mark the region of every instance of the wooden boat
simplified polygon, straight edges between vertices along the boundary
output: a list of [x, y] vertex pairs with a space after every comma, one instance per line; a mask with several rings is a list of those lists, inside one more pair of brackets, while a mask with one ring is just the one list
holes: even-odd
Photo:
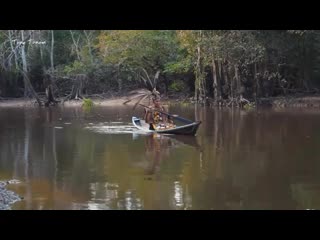
[[132, 122], [134, 126], [138, 128], [140, 130], [150, 133], [154, 133], [154, 132], [163, 134], [167, 134], [186, 135], [195, 135], [201, 122], [201, 121], [194, 122], [190, 120], [179, 117], [178, 121], [179, 120], [185, 123], [185, 124], [180, 126], [176, 126], [172, 128], [157, 128], [154, 130], [150, 130], [150, 125], [143, 120], [137, 117], [132, 116]]

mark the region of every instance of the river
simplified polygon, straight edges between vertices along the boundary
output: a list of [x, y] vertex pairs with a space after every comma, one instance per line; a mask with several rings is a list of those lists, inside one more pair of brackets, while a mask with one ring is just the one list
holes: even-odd
[[85, 111], [78, 107], [28, 108], [0, 108], [0, 181], [17, 180], [17, 184], [9, 184], [7, 188], [24, 198], [12, 205], [12, 209], [99, 209], [103, 210], [124, 209], [132, 210], [137, 209], [151, 210], [170, 209], [183, 210], [196, 209], [320, 209], [320, 110], [280, 110], [262, 109], [251, 111], [224, 109], [216, 109], [191, 105], [176, 104], [169, 107], [170, 112], [194, 120], [202, 121], [196, 136], [178, 136], [148, 135], [137, 131], [130, 122], [133, 115], [142, 116], [141, 108], [133, 112], [131, 107], [95, 107], [90, 111]]

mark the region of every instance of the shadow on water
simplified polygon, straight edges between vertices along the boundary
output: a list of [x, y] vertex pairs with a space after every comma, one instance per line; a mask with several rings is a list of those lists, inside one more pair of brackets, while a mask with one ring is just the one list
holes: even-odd
[[135, 132], [131, 123], [131, 113], [128, 108], [97, 108], [92, 112], [88, 113], [79, 108], [13, 109], [0, 109], [0, 180], [13, 179], [21, 180], [19, 184], [13, 184], [10, 188], [25, 199], [15, 203], [13, 209], [320, 209], [320, 183], [319, 164], [320, 150], [318, 146], [320, 139], [320, 116], [319, 112], [276, 111], [262, 110], [257, 111], [221, 110], [199, 107], [176, 105], [170, 111], [193, 120], [201, 120], [202, 124], [195, 137], [186, 136], [146, 135]]

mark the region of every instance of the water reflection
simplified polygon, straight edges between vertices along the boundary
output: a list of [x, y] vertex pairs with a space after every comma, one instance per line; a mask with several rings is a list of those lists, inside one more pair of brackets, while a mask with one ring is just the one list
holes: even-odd
[[[101, 125], [101, 119], [95, 119], [90, 116], [86, 116], [79, 110], [71, 109], [50, 108], [46, 109], [8, 109], [2, 112], [1, 119], [1, 140], [0, 150], [1, 178], [13, 178], [20, 179], [22, 183], [11, 187], [24, 197], [24, 201], [17, 203], [14, 209], [153, 209], [163, 209], [168, 208], [167, 197], [170, 190], [171, 178], [180, 173], [181, 162], [175, 161], [171, 151], [186, 144], [167, 136], [149, 136], [140, 135], [132, 140], [132, 134], [120, 135], [89, 131], [84, 128], [92, 123], [97, 126]], [[104, 119], [104, 124], [119, 122], [119, 114], [110, 114], [108, 119]], [[162, 161], [165, 161], [163, 173], [161, 169]], [[158, 188], [159, 192], [154, 195], [154, 190]], [[14, 119], [11, 121], [5, 116], [9, 116]], [[170, 164], [179, 164], [172, 168]]]
[[159, 134], [150, 134], [152, 135], [145, 136], [145, 147], [146, 151], [145, 154], [146, 158], [149, 163], [146, 169], [145, 170], [145, 174], [150, 175], [152, 175], [158, 173], [160, 169], [160, 165], [162, 160], [170, 155], [170, 149], [176, 146], [177, 144], [178, 143], [174, 144], [173, 140], [169, 137]]
[[[204, 120], [204, 128], [207, 132], [199, 135], [204, 148], [204, 163], [207, 173], [204, 185], [211, 189], [211, 194], [206, 194], [205, 201], [210, 201], [213, 209], [306, 209], [294, 199], [291, 185], [295, 184], [297, 175], [301, 175], [300, 183], [306, 182], [312, 176], [314, 183], [319, 183], [318, 172], [316, 167], [320, 153], [315, 143], [319, 137], [319, 124], [316, 124], [320, 117], [319, 113], [298, 114], [290, 111], [279, 113], [271, 111], [246, 112], [242, 111], [216, 111], [212, 113], [209, 109], [196, 112], [199, 118]], [[206, 142], [212, 142], [211, 150]]]
[[10, 189], [23, 196], [24, 200], [15, 204], [13, 209], [320, 209], [319, 144], [320, 138], [320, 114], [316, 112], [290, 112], [261, 111], [255, 112], [216, 110], [206, 108], [178, 105], [172, 107], [172, 111], [191, 119], [197, 119], [203, 122], [196, 137], [136, 134], [132, 130], [118, 134], [113, 131], [95, 131], [106, 127], [113, 128], [117, 125], [130, 127], [131, 117], [127, 108], [100, 108], [88, 113], [76, 108], [16, 109], [0, 109], [0, 179], [18, 179], [22, 183], [10, 185]]

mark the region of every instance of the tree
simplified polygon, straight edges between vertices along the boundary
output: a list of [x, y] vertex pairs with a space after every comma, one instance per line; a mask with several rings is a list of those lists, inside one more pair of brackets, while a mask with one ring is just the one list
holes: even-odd
[[[126, 71], [130, 74], [134, 75], [136, 81], [143, 81], [149, 88], [158, 87], [156, 86], [150, 86], [150, 82], [142, 79], [147, 79], [146, 72], [148, 76], [159, 76], [165, 71], [166, 63], [171, 61], [175, 58], [178, 47], [175, 37], [175, 31], [161, 31], [155, 30], [151, 31], [133, 30], [129, 31], [106, 31], [101, 33], [99, 37], [99, 42], [98, 46], [103, 59], [105, 63], [114, 64], [118, 67], [118, 72], [122, 71]], [[167, 89], [168, 84], [164, 78], [165, 89]], [[118, 78], [119, 88], [120, 89], [121, 83], [120, 78]]]

